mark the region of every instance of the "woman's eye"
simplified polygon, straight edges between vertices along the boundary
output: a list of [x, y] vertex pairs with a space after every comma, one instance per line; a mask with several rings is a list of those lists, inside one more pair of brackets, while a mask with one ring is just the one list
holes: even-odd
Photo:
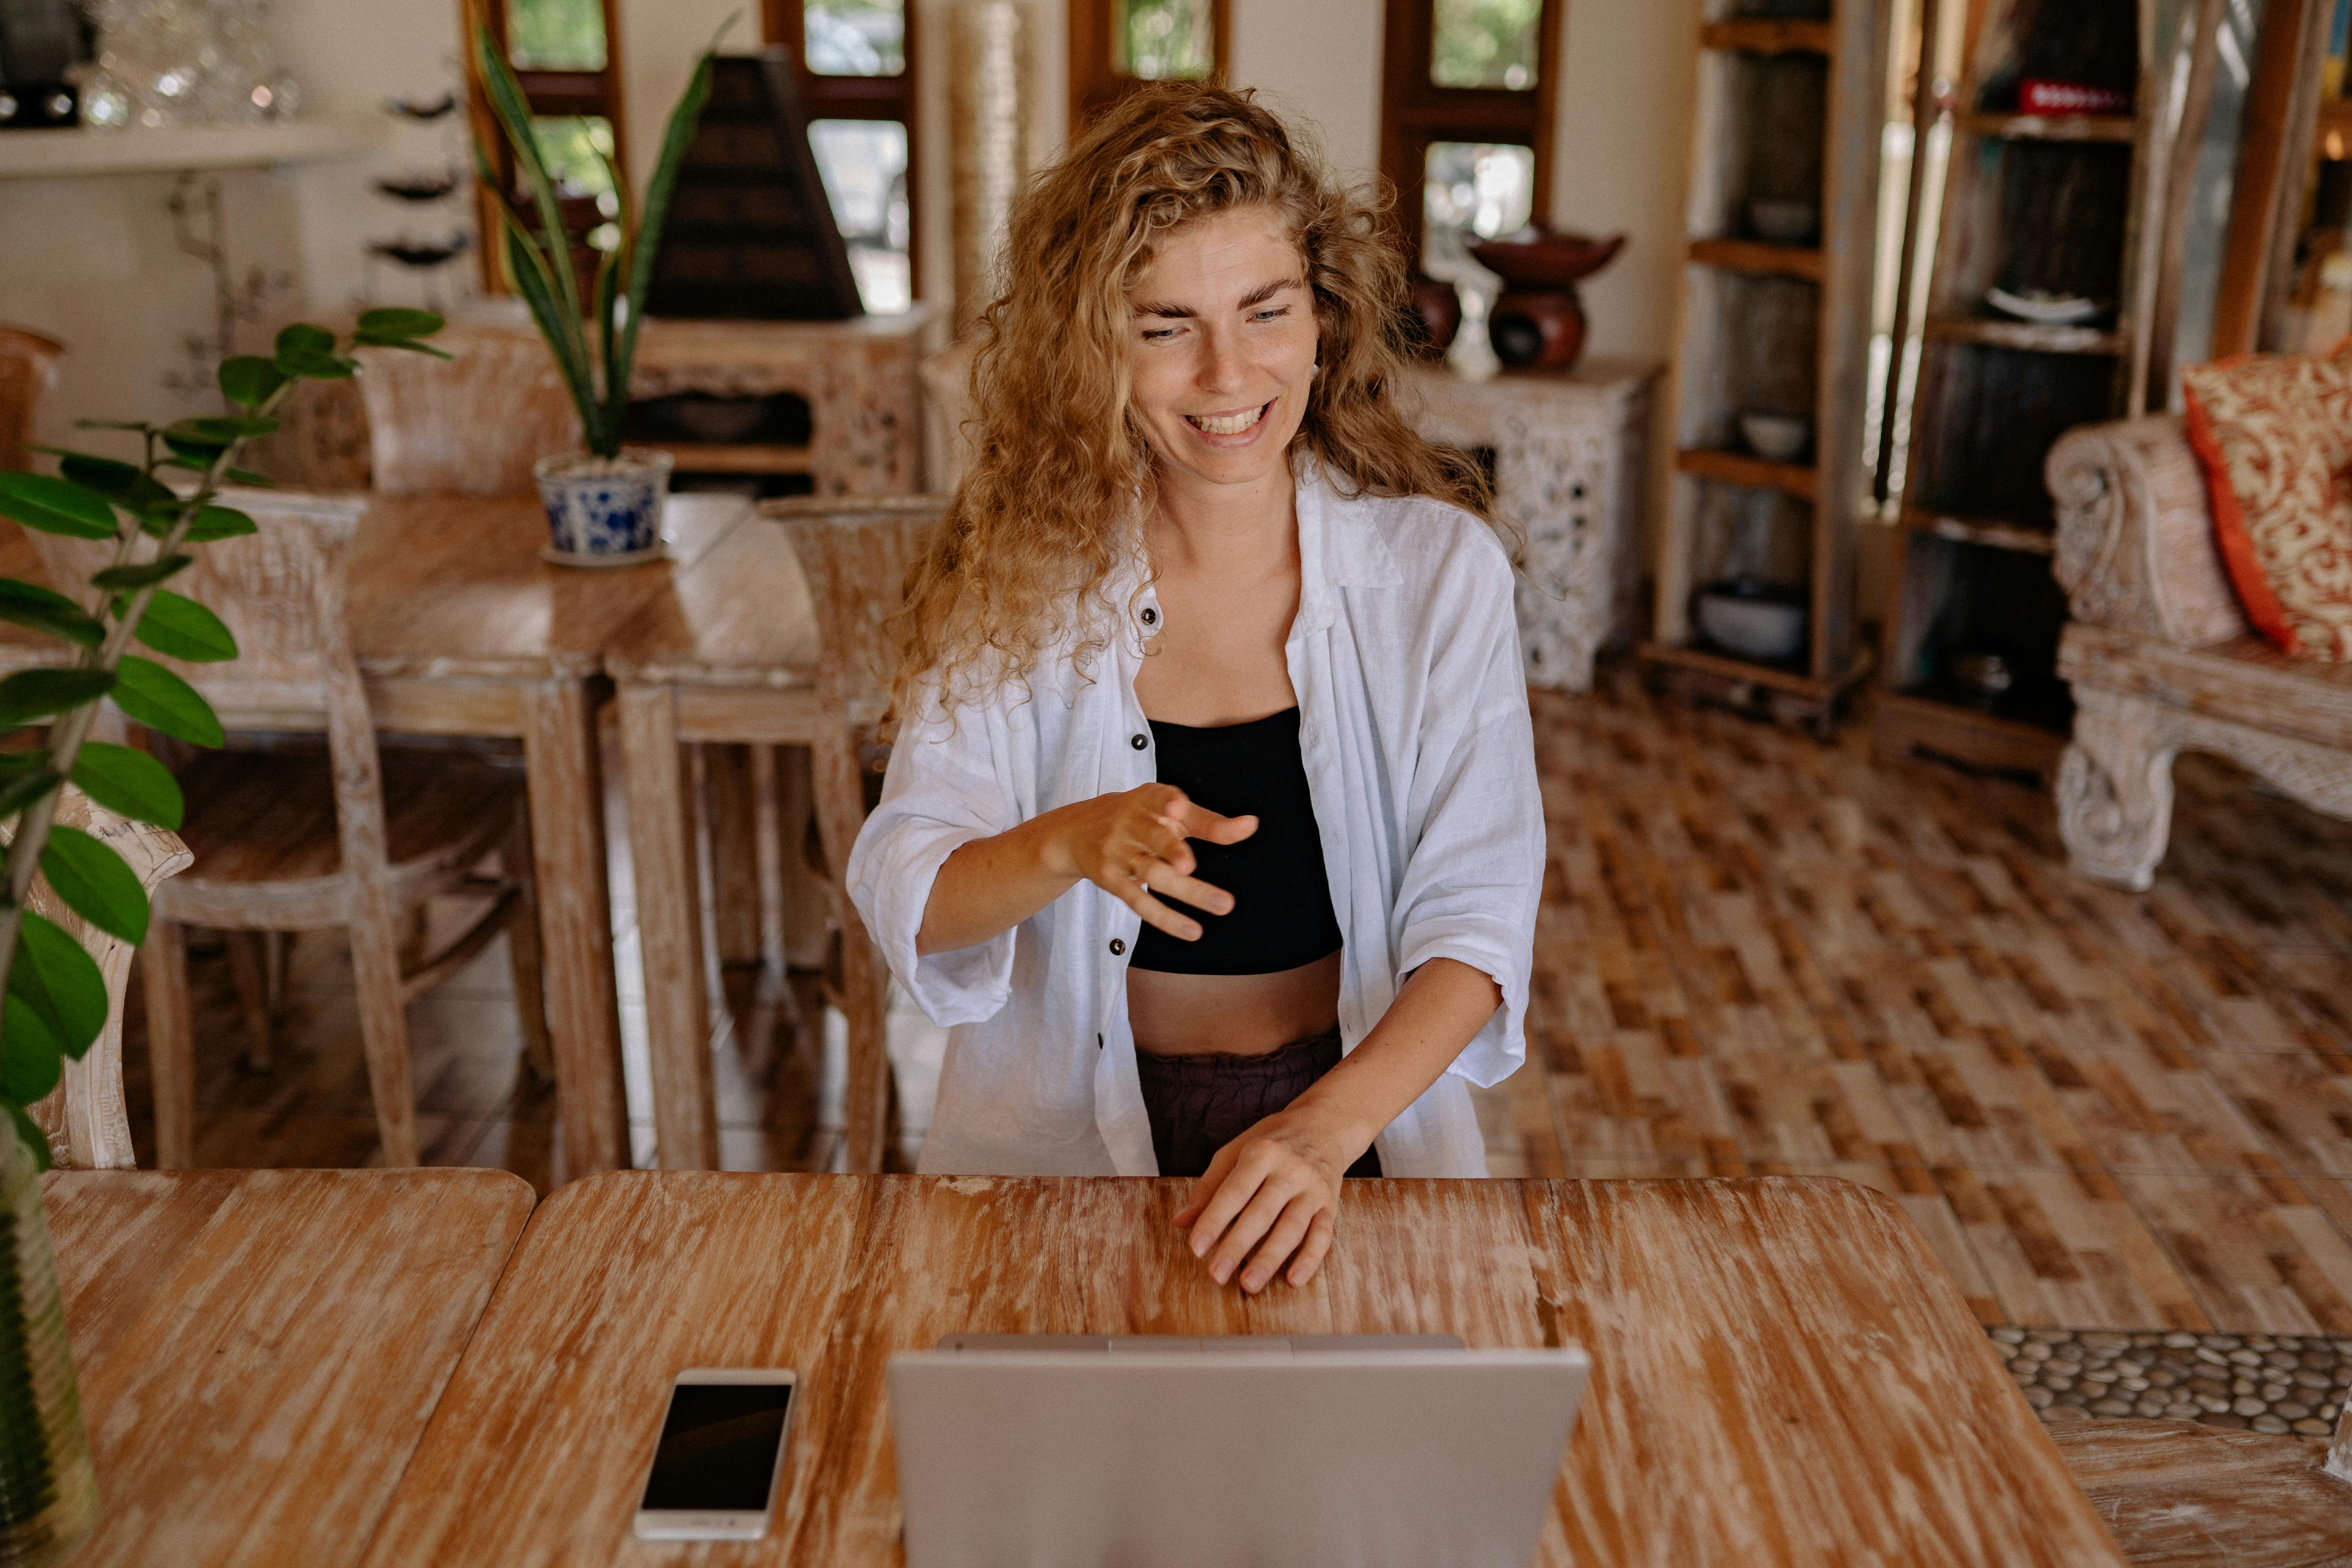
[[1172, 328], [1145, 329], [1141, 335], [1145, 342], [1158, 342], [1171, 338], [1177, 333], [1178, 329]]
[[1286, 316], [1289, 313], [1288, 307], [1275, 307], [1255, 312], [1251, 319], [1255, 321], [1266, 321]]

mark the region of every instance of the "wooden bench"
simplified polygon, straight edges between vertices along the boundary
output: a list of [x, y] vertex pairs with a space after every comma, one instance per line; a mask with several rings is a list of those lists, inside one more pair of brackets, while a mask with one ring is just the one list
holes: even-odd
[[2069, 595], [2073, 619], [2060, 641], [2058, 673], [2071, 684], [2077, 711], [2056, 784], [2061, 832], [2075, 870], [2094, 879], [2137, 891], [2147, 888], [2167, 847], [2172, 804], [2171, 762], [2183, 748], [2222, 754], [2315, 811], [2352, 819], [2352, 665], [2293, 658], [2250, 630], [2218, 556], [2204, 477], [2178, 416], [2149, 416], [2086, 426], [2067, 433], [2051, 450], [2044, 473], [2057, 509], [2054, 573]]

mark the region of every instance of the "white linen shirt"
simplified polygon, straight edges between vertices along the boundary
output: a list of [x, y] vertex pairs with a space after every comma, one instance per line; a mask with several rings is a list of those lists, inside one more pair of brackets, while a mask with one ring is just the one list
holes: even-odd
[[[1341, 498], [1302, 455], [1294, 458], [1302, 585], [1285, 655], [1300, 710], [1300, 745], [1343, 951], [1339, 1015], [1343, 1047], [1351, 1051], [1382, 1016], [1408, 973], [1434, 957], [1452, 957], [1493, 977], [1504, 1001], [1448, 1070], [1376, 1139], [1382, 1172], [1391, 1176], [1485, 1176], [1486, 1163], [1468, 1087], [1496, 1084], [1525, 1060], [1524, 1020], [1546, 847], [1508, 560], [1487, 527], [1469, 512], [1429, 499]], [[1134, 562], [1108, 596], [1132, 621], [1098, 658], [1095, 679], [1071, 667], [1066, 646], [992, 699], [942, 718], [930, 692], [900, 722], [880, 803], [861, 831], [846, 870], [850, 895], [899, 982], [933, 1022], [950, 1028], [935, 1112], [919, 1163], [924, 1173], [1153, 1175], [1158, 1173], [1127, 1014], [1126, 969], [1141, 920], [1104, 889], [1083, 881], [1012, 930], [964, 949], [918, 957], [915, 940], [939, 869], [956, 848], [1067, 804], [1155, 782], [1150, 730], [1133, 689], [1145, 639], [1160, 627], [1160, 610]]]

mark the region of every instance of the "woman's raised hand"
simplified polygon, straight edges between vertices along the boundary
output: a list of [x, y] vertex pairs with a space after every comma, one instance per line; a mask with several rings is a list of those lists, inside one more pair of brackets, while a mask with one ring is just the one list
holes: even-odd
[[1194, 837], [1226, 846], [1249, 837], [1258, 827], [1255, 816], [1227, 817], [1195, 805], [1175, 785], [1156, 783], [1081, 802], [1056, 810], [1052, 847], [1060, 871], [1096, 883], [1135, 910], [1147, 923], [1179, 940], [1194, 941], [1202, 935], [1201, 924], [1150, 896], [1160, 892], [1209, 913], [1228, 914], [1235, 902], [1231, 894], [1192, 876], [1197, 861], [1187, 840]]

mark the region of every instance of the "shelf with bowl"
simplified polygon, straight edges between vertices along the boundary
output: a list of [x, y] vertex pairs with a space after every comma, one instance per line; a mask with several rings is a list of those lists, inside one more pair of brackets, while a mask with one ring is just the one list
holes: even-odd
[[1967, 517], [1907, 507], [1897, 511], [1898, 524], [1907, 531], [1990, 547], [2048, 556], [2054, 552], [2054, 532], [2049, 526], [1990, 517]]
[[[2050, 576], [2053, 520], [2041, 469], [2050, 446], [2071, 426], [2161, 406], [2170, 374], [2155, 324], [2179, 315], [2178, 275], [2164, 261], [2179, 223], [2163, 215], [2177, 84], [2212, 68], [2213, 31], [2159, 24], [2166, 0], [2079, 0], [2062, 7], [2025, 0], [1989, 0], [1970, 16], [1970, 58], [1922, 67], [1959, 81], [1927, 298], [1903, 493], [1894, 509], [1900, 529], [1871, 739], [1884, 754], [1920, 751], [1976, 765], [2046, 773], [2055, 769], [2070, 721], [2053, 656], [2066, 608]], [[2009, 684], [1992, 699], [1951, 675], [1954, 660], [1998, 653]], [[2178, 145], [2198, 146], [2203, 127], [2181, 125]]]
[[1971, 111], [1954, 115], [1955, 130], [1979, 138], [1998, 140], [2131, 143], [2137, 134], [2137, 121], [2130, 116], [2019, 114], [2015, 113]]
[[[1652, 638], [1640, 649], [1653, 680], [1666, 689], [1826, 729], [1867, 666], [1851, 616], [1857, 520], [1867, 499], [1868, 470], [1850, 455], [1862, 451], [1885, 76], [1894, 6], [1866, 1], [1806, 7], [1785, 0], [1706, 0], [1696, 39], [1696, 113], [1685, 195], [1674, 461], [1667, 513], [1659, 531]], [[1746, 578], [1788, 589], [1801, 644], [1784, 657], [1764, 658], [1708, 635], [1695, 617], [1700, 596]]]

